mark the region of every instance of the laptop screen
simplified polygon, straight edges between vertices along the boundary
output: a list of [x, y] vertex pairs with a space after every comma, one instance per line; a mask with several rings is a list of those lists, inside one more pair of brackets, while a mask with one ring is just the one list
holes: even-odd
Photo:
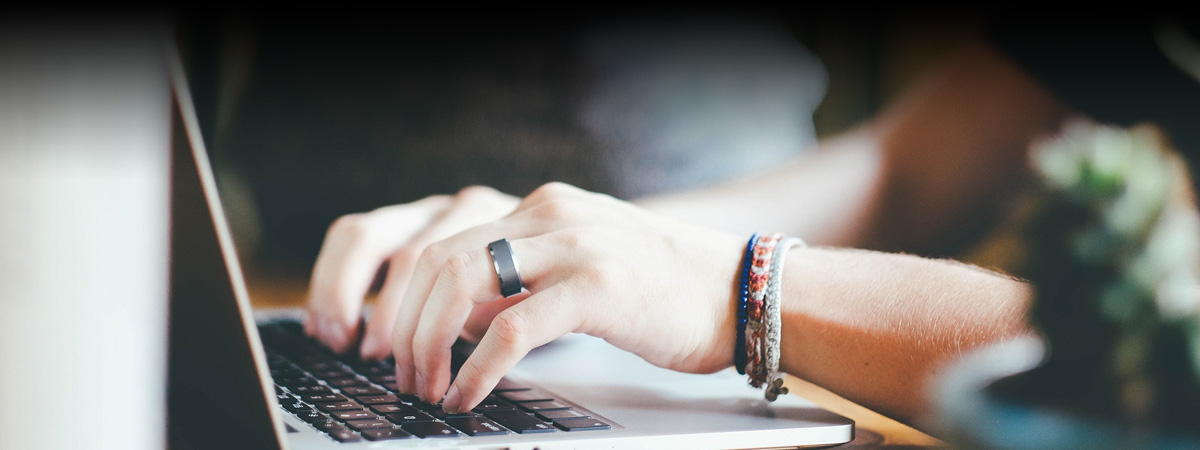
[[269, 406], [272, 393], [258, 336], [232, 241], [219, 200], [178, 50], [172, 46], [168, 51], [168, 63], [175, 102], [172, 109], [172, 151], [168, 403], [168, 438], [171, 449], [241, 448], [282, 448], [283, 436], [281, 421], [275, 408]]

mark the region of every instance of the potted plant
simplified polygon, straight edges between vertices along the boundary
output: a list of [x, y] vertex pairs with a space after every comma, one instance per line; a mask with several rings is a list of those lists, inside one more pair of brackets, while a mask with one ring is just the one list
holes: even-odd
[[951, 440], [964, 447], [993, 448], [1200, 448], [1200, 292], [1196, 269], [1200, 259], [1200, 227], [1185, 165], [1169, 148], [1160, 133], [1150, 125], [1126, 130], [1079, 122], [1066, 128], [1063, 134], [1039, 147], [1032, 160], [1041, 180], [1038, 192], [1020, 216], [1018, 252], [1010, 272], [1029, 280], [1036, 287], [1030, 320], [1041, 336], [1002, 343], [969, 356], [950, 371], [940, 387], [941, 419]]

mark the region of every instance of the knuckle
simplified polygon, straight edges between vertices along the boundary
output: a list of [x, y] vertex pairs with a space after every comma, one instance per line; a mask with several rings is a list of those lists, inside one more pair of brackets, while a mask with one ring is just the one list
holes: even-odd
[[620, 268], [609, 264], [596, 264], [589, 269], [582, 272], [580, 275], [585, 284], [594, 287], [614, 286], [617, 282], [616, 278]]
[[472, 359], [468, 358], [460, 368], [456, 378], [461, 382], [465, 382], [464, 386], [473, 386], [480, 381], [481, 381], [483, 374], [478, 365]]
[[430, 244], [423, 249], [417, 261], [418, 267], [435, 272], [436, 272], [444, 259], [445, 249], [445, 245], [441, 240]]
[[342, 216], [336, 219], [331, 225], [329, 229], [328, 234], [332, 236], [337, 236], [358, 237], [366, 235], [370, 230], [370, 226], [367, 213], [355, 213]]
[[578, 191], [579, 189], [565, 183], [556, 181], [544, 184], [535, 189], [530, 195], [532, 197], [547, 199], [561, 197]]
[[445, 265], [442, 273], [449, 278], [449, 281], [456, 282], [466, 279], [475, 259], [473, 255], [469, 252], [461, 252], [455, 254], [448, 259]]
[[529, 330], [530, 325], [527, 319], [520, 313], [512, 309], [508, 309], [497, 315], [493, 321], [491, 329], [501, 346], [508, 349], [517, 349], [522, 343]]
[[560, 243], [563, 247], [568, 248], [579, 254], [585, 255], [591, 260], [598, 262], [603, 261], [608, 252], [608, 246], [606, 243], [606, 231], [600, 228], [592, 226], [580, 226], [563, 230], [558, 236]]
[[568, 219], [575, 217], [576, 209], [574, 202], [564, 199], [558, 198], [545, 201], [538, 205], [535, 215], [541, 220], [554, 221], [558, 221]]
[[497, 191], [490, 187], [479, 185], [473, 185], [461, 188], [455, 196], [455, 200], [460, 203], [472, 203], [488, 199], [497, 196]]
[[558, 240], [563, 247], [576, 251], [584, 250], [589, 245], [586, 233], [578, 229], [569, 229], [557, 234]]

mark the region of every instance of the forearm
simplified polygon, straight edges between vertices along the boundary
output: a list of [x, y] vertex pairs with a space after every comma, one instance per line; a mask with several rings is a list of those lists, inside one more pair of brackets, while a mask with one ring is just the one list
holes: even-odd
[[818, 245], [856, 246], [866, 240], [862, 235], [863, 219], [873, 211], [880, 169], [880, 156], [875, 134], [865, 128], [836, 138], [827, 140], [807, 154], [770, 171], [700, 189], [646, 198], [634, 202], [640, 206], [659, 214], [692, 223], [746, 235], [759, 231], [782, 231]]
[[963, 353], [987, 343], [1028, 332], [1025, 318], [1032, 292], [1028, 285], [1004, 276], [955, 262], [867, 251], [812, 248], [793, 248], [788, 255], [783, 290], [782, 370], [815, 383], [860, 404], [910, 424], [929, 410], [929, 387], [944, 365]]
[[655, 212], [694, 223], [748, 235], [756, 231], [783, 231], [815, 244], [946, 255], [956, 253], [1004, 217], [1028, 175], [1027, 152], [1031, 143], [1054, 132], [1067, 115], [1062, 105], [986, 44], [976, 42], [965, 46], [904, 97], [878, 116], [872, 123], [843, 136], [824, 141], [812, 152], [775, 170], [699, 190], [645, 199], [636, 203]]

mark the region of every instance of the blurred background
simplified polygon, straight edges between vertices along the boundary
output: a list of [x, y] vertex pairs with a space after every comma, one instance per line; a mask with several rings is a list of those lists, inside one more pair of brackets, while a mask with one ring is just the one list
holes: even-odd
[[242, 258], [251, 276], [305, 276], [311, 267], [328, 226], [336, 217], [482, 184], [519, 196], [548, 181], [560, 181], [627, 199], [701, 186], [767, 169], [807, 150], [817, 139], [844, 131], [866, 120], [979, 23], [970, 10], [821, 11], [780, 8], [704, 9], [685, 11], [655, 9], [577, 13], [516, 10], [430, 13], [417, 16], [232, 14], [187, 16], [182, 33], [201, 119]]

